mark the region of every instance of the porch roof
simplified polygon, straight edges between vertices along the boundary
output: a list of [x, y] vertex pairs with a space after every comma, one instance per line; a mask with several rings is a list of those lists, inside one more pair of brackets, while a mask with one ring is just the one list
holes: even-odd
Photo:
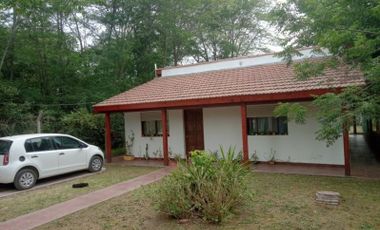
[[207, 106], [246, 103], [260, 103], [284, 101], [295, 101], [310, 100], [316, 95], [320, 95], [329, 92], [338, 92], [343, 88], [350, 86], [360, 86], [366, 84], [363, 75], [360, 71], [345, 66], [334, 69], [327, 69], [323, 76], [314, 77], [306, 80], [297, 80], [292, 66], [288, 66], [284, 63], [267, 64], [240, 68], [196, 73], [177, 76], [160, 77], [96, 104], [93, 108], [95, 112], [106, 112], [129, 111], [148, 110], [164, 108], [177, 108], [193, 106]]

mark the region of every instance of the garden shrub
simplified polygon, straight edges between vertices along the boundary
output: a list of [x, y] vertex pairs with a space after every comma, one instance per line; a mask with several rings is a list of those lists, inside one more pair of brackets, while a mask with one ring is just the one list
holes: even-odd
[[236, 160], [236, 155], [233, 148], [229, 148], [228, 152], [224, 152], [221, 148], [221, 159], [216, 158], [215, 155], [205, 151], [195, 151], [191, 153], [191, 163], [179, 163], [177, 169], [170, 175], [162, 180], [164, 181], [158, 187], [156, 194], [157, 207], [161, 211], [175, 218], [184, 218], [199, 217], [207, 221], [215, 223], [220, 223], [245, 201], [251, 197], [247, 184], [249, 170]]

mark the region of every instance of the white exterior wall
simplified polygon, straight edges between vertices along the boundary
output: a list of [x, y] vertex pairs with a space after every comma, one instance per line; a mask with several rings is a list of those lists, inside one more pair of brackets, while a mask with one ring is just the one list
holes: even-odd
[[218, 151], [221, 145], [225, 151], [230, 147], [235, 147], [236, 154], [242, 150], [242, 138], [240, 108], [239, 106], [234, 106], [232, 107], [227, 107], [205, 108], [203, 110], [204, 137], [205, 150], [208, 150], [212, 152]]
[[[276, 161], [299, 163], [329, 164], [344, 165], [343, 141], [340, 137], [333, 146], [327, 147], [325, 142], [316, 140], [316, 134], [319, 124], [313, 115], [313, 111], [309, 103], [302, 103], [310, 108], [305, 124], [297, 124], [292, 121], [288, 123], [288, 135], [284, 135], [274, 136], [270, 135], [262, 136], [248, 136], [249, 156], [251, 157], [255, 152], [259, 161], [269, 161], [272, 152], [275, 152], [275, 157]], [[214, 152], [219, 150], [221, 145], [226, 151], [231, 145], [238, 152], [242, 150], [242, 138], [240, 108], [239, 106], [231, 106], [227, 107], [221, 107], [203, 108], [204, 139], [205, 149]], [[126, 141], [133, 130], [135, 138], [131, 153], [138, 157], [144, 157], [147, 143], [149, 157], [154, 158], [162, 157], [162, 137], [142, 137], [141, 122], [141, 116], [140, 112], [135, 112], [131, 113], [125, 113], [125, 119]], [[169, 135], [168, 139], [170, 156], [179, 155], [184, 158], [185, 156], [185, 143], [183, 117], [183, 110], [168, 110], [169, 130]], [[250, 105], [247, 109], [247, 117], [260, 117], [273, 116], [273, 109], [276, 105]]]
[[[209, 62], [200, 64], [190, 65], [178, 66], [174, 68], [166, 68], [162, 69], [162, 77], [167, 77], [176, 76], [209, 71], [216, 71], [223, 70], [253, 66], [266, 64], [284, 62], [282, 57], [278, 57], [274, 54], [268, 54], [264, 55], [236, 58], [221, 60], [214, 62]], [[293, 60], [298, 60], [313, 57], [322, 57], [328, 55], [326, 50], [323, 51], [327, 54], [317, 53], [313, 53], [311, 48], [307, 49], [301, 50], [299, 52], [302, 56], [292, 56]]]
[[[259, 161], [266, 161], [270, 160], [271, 152], [275, 152], [275, 157], [276, 161], [299, 163], [331, 164], [344, 165], [344, 160], [343, 139], [339, 138], [332, 146], [326, 148], [326, 142], [316, 140], [316, 135], [315, 133], [318, 129], [319, 124], [314, 115], [313, 109], [309, 103], [301, 103], [309, 108], [305, 124], [297, 124], [292, 121], [288, 122], [288, 135], [283, 135], [273, 136], [269, 135], [263, 136], [248, 136], [249, 154], [251, 158], [253, 153], [256, 153]], [[248, 106], [247, 111], [247, 117], [258, 117], [273, 116], [273, 109], [276, 105], [258, 105], [256, 106]]]
[[[145, 157], [146, 153], [146, 148], [148, 145], [148, 154], [150, 158], [163, 158], [162, 137], [142, 137], [141, 118], [141, 112], [129, 112], [124, 114], [125, 123], [125, 130], [126, 142], [129, 141], [128, 135], [129, 136], [134, 132], [134, 138], [133, 145], [131, 149], [132, 154], [137, 157]], [[185, 148], [184, 128], [183, 123], [183, 114], [182, 110], [168, 110], [169, 135], [168, 140], [170, 158], [178, 155], [184, 158]]]

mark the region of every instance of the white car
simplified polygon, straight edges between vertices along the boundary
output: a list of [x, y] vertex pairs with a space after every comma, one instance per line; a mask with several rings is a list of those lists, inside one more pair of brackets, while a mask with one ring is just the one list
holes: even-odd
[[96, 146], [88, 144], [81, 140], [72, 136], [63, 134], [28, 134], [26, 135], [20, 135], [4, 137], [0, 137], [0, 183], [14, 183], [16, 189], [21, 190], [32, 188], [38, 179], [49, 177], [70, 172], [87, 169], [92, 172], [100, 171], [103, 167], [104, 155], [100, 148]]

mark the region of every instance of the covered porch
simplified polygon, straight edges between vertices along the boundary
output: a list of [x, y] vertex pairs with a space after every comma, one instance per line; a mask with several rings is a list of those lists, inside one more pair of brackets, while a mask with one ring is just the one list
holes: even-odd
[[[293, 67], [287, 66], [282, 59], [272, 54], [223, 60], [217, 62], [177, 67], [170, 67], [156, 70], [156, 76], [153, 80], [94, 105], [94, 113], [105, 113], [105, 136], [107, 161], [111, 163], [111, 113], [124, 113], [126, 137], [132, 136], [134, 141], [132, 152], [140, 157], [145, 153], [148, 157], [162, 158], [164, 165], [170, 165], [170, 159], [177, 155], [186, 159], [190, 150], [202, 149], [215, 153], [221, 144], [225, 149], [231, 146], [241, 153], [242, 162], [257, 161], [269, 161], [273, 160], [281, 162], [344, 166], [345, 175], [350, 175], [350, 158], [348, 129], [342, 127], [343, 135], [332, 149], [326, 149], [325, 143], [318, 143], [313, 133], [318, 125], [315, 118], [310, 119], [306, 126], [301, 127], [290, 122], [281, 127], [281, 122], [287, 122], [287, 118], [273, 117], [273, 106], [281, 102], [293, 102], [302, 103], [312, 101], [316, 96], [328, 93], [340, 93], [346, 86], [364, 86], [365, 82], [361, 72], [341, 66], [335, 69], [330, 69], [322, 76], [300, 81], [296, 77]], [[314, 58], [311, 49], [300, 50], [302, 55], [297, 57], [295, 61]]]
[[[282, 135], [278, 133], [264, 134], [252, 133], [252, 119], [256, 117], [263, 118], [272, 116], [272, 110], [276, 103], [248, 103], [194, 106], [188, 107], [161, 108], [152, 110], [124, 111], [126, 139], [133, 133], [135, 141], [132, 151], [138, 161], [134, 162], [143, 165], [147, 163], [156, 165], [161, 164], [165, 166], [173, 165], [173, 159], [178, 157], [183, 159], [188, 157], [188, 152], [197, 149], [204, 149], [213, 152], [218, 150], [220, 145], [226, 149], [230, 146], [235, 147], [237, 152], [241, 152], [242, 161], [246, 163], [250, 161], [259, 161], [265, 163], [259, 164], [259, 170], [285, 170], [289, 173], [295, 172], [302, 173], [307, 170], [310, 174], [323, 175], [350, 175], [350, 162], [348, 132], [338, 142], [337, 147], [330, 150], [324, 148], [324, 143], [318, 143], [315, 139], [311, 130], [315, 129], [316, 123], [313, 119], [305, 126], [299, 126], [292, 122], [288, 123], [289, 133]], [[105, 114], [106, 150], [107, 162], [111, 162], [111, 124], [110, 111]], [[163, 122], [159, 125], [162, 129], [154, 136], [144, 135], [144, 122], [149, 120]], [[273, 157], [280, 163], [273, 167], [266, 164], [270, 159], [272, 152], [277, 155]], [[308, 100], [299, 103], [309, 104]], [[144, 157], [149, 161], [141, 161]], [[255, 153], [258, 159], [254, 159]]]

